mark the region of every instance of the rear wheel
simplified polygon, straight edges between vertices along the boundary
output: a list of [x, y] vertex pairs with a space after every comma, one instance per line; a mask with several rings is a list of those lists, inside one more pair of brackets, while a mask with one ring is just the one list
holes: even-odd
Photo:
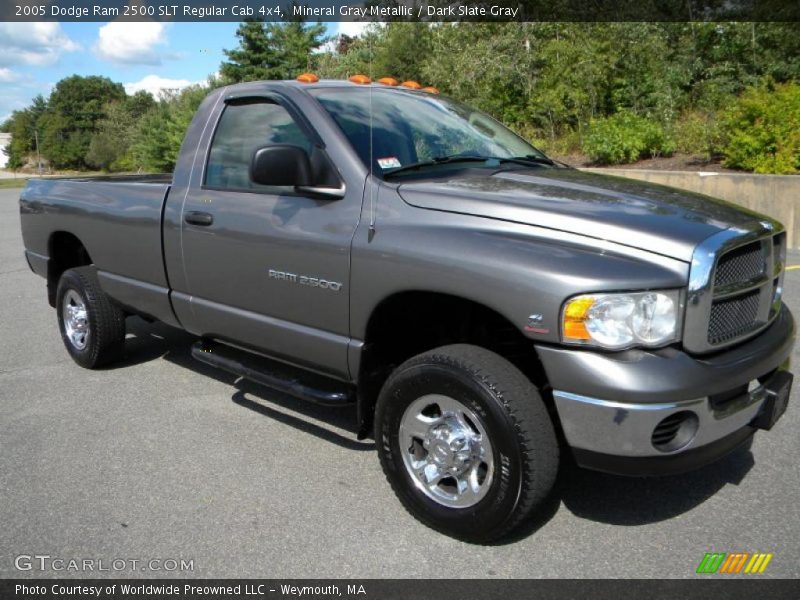
[[123, 355], [125, 334], [125, 320], [124, 313], [101, 289], [94, 267], [86, 266], [65, 271], [59, 281], [56, 297], [56, 304], [59, 326], [66, 349], [77, 364], [86, 368], [96, 368], [120, 359]]
[[552, 489], [558, 468], [558, 445], [551, 420], [536, 388], [517, 368], [500, 356], [482, 348], [468, 345], [452, 345], [427, 352], [411, 359], [396, 369], [382, 389], [376, 409], [376, 440], [383, 469], [396, 494], [408, 511], [425, 524], [454, 537], [474, 542], [489, 542], [504, 536], [533, 515]]

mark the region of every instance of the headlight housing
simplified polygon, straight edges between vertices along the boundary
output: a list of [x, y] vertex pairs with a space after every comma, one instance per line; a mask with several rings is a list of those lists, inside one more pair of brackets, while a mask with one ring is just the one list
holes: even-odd
[[562, 312], [562, 339], [567, 343], [598, 346], [604, 348], [617, 350], [638, 346], [654, 347], [667, 345], [678, 340], [682, 313], [680, 303], [681, 295], [679, 290], [628, 293], [603, 293], [575, 296], [567, 301]]

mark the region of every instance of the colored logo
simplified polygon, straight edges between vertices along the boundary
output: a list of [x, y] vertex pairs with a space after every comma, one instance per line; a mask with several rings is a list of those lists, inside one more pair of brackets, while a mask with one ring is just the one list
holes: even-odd
[[769, 563], [773, 557], [773, 553], [748, 553], [706, 553], [698, 567], [696, 572], [702, 574], [712, 574], [716, 573], [723, 574], [759, 574], [764, 573]]

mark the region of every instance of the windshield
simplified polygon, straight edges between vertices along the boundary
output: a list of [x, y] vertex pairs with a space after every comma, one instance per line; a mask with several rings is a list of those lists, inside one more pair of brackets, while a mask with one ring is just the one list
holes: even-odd
[[[330, 114], [342, 130], [364, 163], [372, 166], [376, 173], [387, 175], [396, 170], [421, 163], [440, 161], [457, 157], [465, 158], [464, 166], [474, 166], [467, 157], [505, 158], [526, 157], [545, 158], [542, 153], [488, 115], [443, 97], [401, 90], [372, 87], [368, 89], [318, 88], [310, 91]], [[373, 132], [372, 143], [370, 147], [370, 124]]]

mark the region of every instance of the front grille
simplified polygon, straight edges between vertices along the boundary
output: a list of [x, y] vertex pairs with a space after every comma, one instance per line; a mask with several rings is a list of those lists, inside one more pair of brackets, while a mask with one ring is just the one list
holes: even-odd
[[692, 257], [683, 333], [684, 348], [691, 353], [703, 353], [712, 352], [748, 339], [764, 329], [778, 316], [781, 306], [780, 298], [785, 258], [785, 232], [775, 223], [765, 220], [741, 228], [724, 230], [703, 241], [695, 250]]
[[759, 240], [726, 253], [720, 258], [716, 267], [714, 281], [714, 286], [718, 287], [752, 280], [764, 274], [766, 269], [766, 257], [763, 246]]
[[717, 301], [712, 304], [708, 330], [708, 342], [713, 345], [723, 343], [747, 334], [759, 327], [758, 315], [760, 300], [760, 291], [756, 290], [744, 295], [729, 299]]

